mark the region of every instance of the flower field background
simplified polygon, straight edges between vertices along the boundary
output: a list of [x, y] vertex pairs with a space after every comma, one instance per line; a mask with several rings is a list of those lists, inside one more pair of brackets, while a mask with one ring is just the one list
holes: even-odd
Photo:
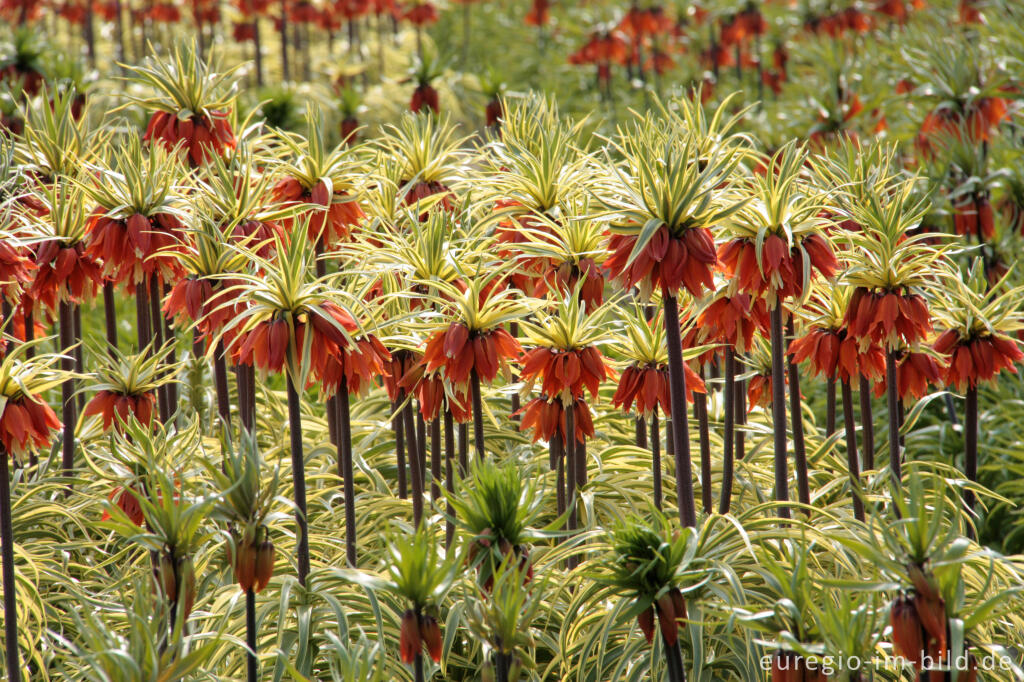
[[1024, 417], [1024, 283], [1017, 264], [1024, 237], [1024, 11], [1015, 2], [971, 0], [704, 3], [287, 1], [0, 0], [0, 514], [5, 680], [572, 680], [962, 682], [1024, 680], [1024, 448], [1019, 433]]

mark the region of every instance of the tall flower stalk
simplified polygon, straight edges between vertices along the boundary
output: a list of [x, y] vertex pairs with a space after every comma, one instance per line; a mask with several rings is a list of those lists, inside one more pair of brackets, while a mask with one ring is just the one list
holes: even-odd
[[[1008, 278], [1004, 277], [989, 289], [982, 262], [977, 259], [962, 278], [952, 278], [951, 290], [944, 292], [935, 308], [937, 324], [942, 331], [934, 342], [934, 351], [950, 357], [943, 378], [945, 383], [965, 393], [964, 444], [964, 472], [969, 481], [977, 483], [979, 420], [978, 389], [980, 384], [994, 381], [1002, 371], [1017, 373], [1016, 365], [1024, 359], [1016, 334], [1024, 325], [1017, 303], [1024, 288], [1008, 286]], [[968, 490], [965, 494], [966, 505], [973, 508], [975, 500], [973, 491]]]
[[231, 279], [240, 282], [226, 289], [227, 306], [236, 296], [249, 303], [218, 335], [217, 340], [233, 338], [231, 352], [237, 353], [240, 363], [253, 366], [262, 373], [284, 373], [287, 392], [291, 458], [297, 534], [297, 558], [299, 582], [305, 586], [310, 567], [306, 507], [305, 461], [300, 404], [301, 396], [311, 375], [321, 378], [328, 357], [338, 349], [353, 343], [350, 333], [358, 327], [353, 316], [331, 298], [339, 294], [327, 289], [323, 280], [313, 275], [315, 253], [307, 246], [304, 234], [294, 234], [286, 241], [278, 240], [275, 247], [276, 260], [272, 262], [248, 251], [248, 258], [258, 266], [258, 271], [232, 274]]
[[898, 389], [897, 358], [901, 345], [911, 346], [924, 339], [931, 329], [931, 320], [925, 292], [937, 286], [947, 273], [941, 259], [943, 249], [931, 245], [931, 235], [908, 233], [920, 223], [925, 211], [925, 199], [916, 194], [913, 180], [893, 181], [887, 193], [872, 194], [866, 201], [849, 205], [849, 216], [861, 229], [847, 233], [851, 248], [847, 253], [849, 264], [843, 280], [854, 289], [843, 320], [848, 333], [856, 339], [863, 350], [873, 343], [881, 346], [885, 353], [885, 377], [887, 390], [890, 475], [895, 485], [900, 487], [902, 459], [900, 439], [900, 418], [902, 407]]
[[711, 229], [731, 217], [746, 201], [724, 188], [732, 179], [741, 160], [744, 138], [730, 133], [738, 118], [723, 121], [727, 101], [708, 118], [701, 106], [684, 98], [679, 101], [679, 113], [671, 112], [670, 126], [650, 113], [621, 130], [616, 149], [623, 162], [609, 164], [611, 170], [607, 186], [602, 188], [602, 201], [612, 218], [610, 252], [606, 265], [613, 277], [626, 288], [638, 286], [643, 297], [648, 299], [654, 290], [660, 291], [665, 323], [679, 517], [684, 526], [696, 525], [686, 399], [687, 394], [677, 296], [683, 287], [697, 299], [714, 286], [713, 271], [718, 262]]
[[[731, 239], [719, 249], [727, 276], [732, 276], [739, 290], [754, 296], [764, 296], [768, 307], [772, 365], [772, 407], [775, 480], [775, 497], [780, 504], [789, 501], [787, 433], [785, 394], [785, 342], [783, 320], [787, 298], [800, 305], [816, 272], [829, 279], [835, 276], [839, 265], [824, 230], [831, 222], [821, 216], [828, 207], [821, 192], [808, 182], [804, 167], [808, 157], [805, 149], [789, 142], [768, 159], [761, 159], [767, 172], [751, 176], [748, 187], [753, 200], [730, 220], [729, 229]], [[799, 501], [805, 506], [810, 504], [806, 453], [801, 439], [795, 439], [794, 460], [797, 477]], [[788, 518], [790, 509], [783, 504], [780, 508], [780, 515]]]
[[[269, 175], [257, 172], [257, 162], [247, 144], [241, 144], [227, 159], [212, 157], [202, 178], [195, 182], [192, 219], [181, 246], [173, 253], [184, 276], [175, 281], [162, 308], [163, 313], [178, 326], [192, 329], [194, 351], [212, 360], [215, 395], [222, 428], [231, 429], [230, 397], [227, 370], [229, 355], [226, 349], [233, 345], [234, 338], [216, 338], [232, 318], [244, 307], [244, 303], [234, 300], [227, 291], [233, 284], [230, 274], [245, 270], [247, 261], [243, 248], [266, 257], [272, 256], [276, 244], [274, 240], [284, 234], [279, 222], [293, 215], [288, 208], [264, 209], [263, 204], [269, 185]], [[245, 372], [236, 372], [240, 397], [247, 392]], [[240, 414], [248, 409], [248, 405], [241, 405]], [[242, 423], [244, 428], [251, 429], [251, 424]]]
[[220, 465], [204, 461], [205, 469], [214, 481], [221, 494], [211, 513], [212, 517], [229, 525], [225, 535], [225, 545], [235, 580], [246, 597], [246, 643], [249, 649], [247, 656], [247, 682], [255, 682], [259, 679], [255, 603], [255, 596], [267, 586], [274, 572], [276, 552], [267, 523], [272, 514], [273, 502], [277, 494], [279, 472], [275, 469], [268, 483], [264, 477], [264, 463], [259, 454], [255, 440], [243, 433], [239, 446], [233, 447], [227, 438], [222, 441], [223, 458]]
[[[319, 379], [323, 394], [331, 396], [327, 403], [327, 410], [335, 409], [337, 413], [337, 434], [338, 474], [342, 479], [344, 492], [346, 537], [346, 557], [350, 566], [355, 566], [357, 557], [357, 537], [354, 474], [354, 460], [350, 408], [351, 396], [365, 395], [377, 377], [384, 375], [391, 362], [391, 355], [377, 335], [366, 332], [357, 333], [357, 329], [368, 329], [375, 320], [363, 320], [361, 324], [352, 318], [345, 319], [335, 315], [344, 329], [352, 335], [351, 339], [327, 341], [331, 346], [320, 360], [314, 360], [313, 371]], [[351, 301], [360, 300], [359, 292], [345, 290]]]
[[[483, 157], [489, 168], [483, 183], [474, 182], [466, 188], [478, 193], [478, 185], [482, 184], [481, 203], [489, 213], [479, 218], [481, 230], [494, 223], [499, 257], [514, 259], [516, 266], [510, 277], [510, 284], [528, 296], [542, 296], [547, 292], [572, 287], [582, 280], [580, 295], [591, 309], [601, 304], [604, 291], [604, 275], [601, 266], [605, 225], [590, 218], [587, 191], [595, 185], [593, 156], [583, 152], [582, 121], [574, 123], [562, 116], [553, 100], [534, 95], [502, 108], [502, 136], [488, 144]], [[513, 419], [520, 412], [520, 395], [512, 395]], [[518, 338], [518, 323], [512, 322], [510, 332]]]
[[472, 401], [474, 430], [477, 458], [485, 458], [484, 423], [482, 396], [482, 382], [492, 382], [501, 370], [508, 377], [510, 370], [508, 362], [520, 355], [521, 347], [502, 325], [522, 317], [525, 307], [516, 300], [518, 292], [505, 288], [499, 272], [463, 280], [463, 291], [453, 285], [441, 282], [435, 283], [441, 296], [434, 297], [434, 302], [450, 322], [446, 328], [435, 331], [428, 338], [424, 352], [425, 370], [429, 374], [443, 368], [446, 380], [454, 387], [469, 387]]
[[566, 499], [569, 510], [569, 529], [575, 529], [577, 522], [577, 490], [587, 481], [587, 465], [582, 434], [585, 430], [576, 428], [577, 406], [582, 401], [582, 411], [588, 409], [584, 394], [589, 392], [591, 401], [596, 400], [601, 383], [607, 378], [608, 372], [600, 347], [605, 341], [604, 322], [609, 311], [609, 304], [590, 311], [579, 299], [580, 289], [580, 285], [562, 292], [562, 297], [553, 302], [550, 311], [539, 313], [537, 322], [522, 322], [526, 341], [531, 348], [524, 354], [522, 365], [523, 392], [527, 394], [538, 382], [543, 399], [560, 402], [565, 422], [563, 428], [567, 475]]
[[58, 310], [59, 340], [62, 357], [61, 364], [66, 377], [62, 387], [62, 419], [64, 426], [62, 445], [62, 465], [70, 489], [75, 461], [75, 430], [78, 408], [75, 398], [75, 350], [83, 341], [75, 324], [77, 307], [88, 297], [94, 296], [102, 280], [101, 266], [85, 249], [87, 214], [81, 189], [65, 181], [58, 182], [37, 193], [47, 211], [41, 215], [27, 214], [28, 227], [39, 240], [34, 248], [35, 276], [27, 293], [29, 300], [35, 301], [50, 311]]
[[[625, 410], [635, 409], [645, 429], [649, 423], [653, 496], [654, 506], [660, 511], [663, 499], [660, 425], [659, 420], [659, 408], [662, 415], [671, 415], [668, 362], [663, 319], [659, 313], [649, 318], [637, 305], [622, 333], [615, 338], [614, 353], [623, 360], [625, 366], [620, 373], [618, 385], [612, 399], [612, 406]], [[705, 391], [704, 381], [685, 363], [688, 402], [693, 402], [694, 394]], [[686, 349], [684, 359], [689, 360], [706, 351], [705, 347]]]
[[[742, 361], [737, 358], [750, 350], [757, 333], [766, 334], [768, 329], [768, 315], [764, 300], [744, 293], [731, 292], [728, 287], [705, 300], [697, 317], [693, 335], [702, 343], [720, 343], [723, 348], [723, 398], [724, 418], [723, 431], [722, 488], [719, 503], [719, 513], [724, 514], [730, 512], [735, 465], [739, 448], [736, 425], [743, 417], [743, 406], [737, 404], [736, 394], [741, 387], [737, 380], [737, 374]], [[691, 352], [702, 352], [703, 348], [693, 348]]]
[[52, 432], [61, 427], [61, 423], [52, 409], [42, 400], [41, 395], [64, 382], [66, 377], [64, 372], [56, 368], [62, 357], [57, 355], [39, 355], [27, 360], [28, 344], [20, 344], [7, 352], [0, 363], [0, 459], [0, 543], [2, 571], [6, 669], [8, 679], [12, 682], [20, 682], [22, 673], [19, 655], [17, 593], [15, 574], [9, 460], [21, 458], [31, 451], [47, 448], [52, 440]]
[[[96, 178], [81, 183], [94, 205], [88, 224], [88, 252], [102, 264], [107, 286], [113, 289], [119, 287], [136, 298], [136, 328], [139, 350], [149, 347], [165, 330], [161, 320], [159, 304], [154, 305], [151, 294], [162, 295], [163, 284], [178, 280], [184, 273], [175, 255], [183, 249], [188, 218], [185, 203], [180, 194], [185, 174], [180, 158], [158, 145], [147, 149], [136, 133], [128, 133], [108, 158], [95, 168]], [[166, 420], [169, 404], [165, 388], [158, 393], [162, 417]], [[112, 306], [108, 311], [108, 327], [117, 324], [112, 317], [115, 310]]]
[[659, 512], [653, 512], [649, 520], [634, 515], [621, 521], [611, 532], [605, 556], [593, 573], [593, 578], [608, 596], [617, 595], [633, 602], [625, 612], [634, 616], [648, 644], [652, 643], [657, 630], [660, 635], [668, 682], [686, 682], [685, 667], [679, 642], [680, 634], [685, 633], [689, 620], [687, 602], [684, 592], [698, 570], [697, 565], [704, 563], [697, 555], [700, 550], [699, 536], [695, 529], [685, 528], [680, 532], [673, 530], [670, 521]]
[[[848, 471], [851, 480], [854, 515], [859, 520], [864, 521], [864, 506], [858, 490], [861, 466], [857, 450], [857, 438], [852, 395], [852, 382], [855, 377], [879, 379], [884, 372], [884, 355], [879, 345], [870, 345], [864, 348], [845, 329], [843, 322], [850, 295], [850, 288], [841, 286], [824, 286], [813, 293], [805, 310], [814, 316], [803, 330], [803, 336], [791, 340], [788, 351], [794, 366], [808, 359], [812, 374], [826, 377], [834, 388], [836, 381], [840, 382]], [[874, 468], [868, 464], [865, 452], [864, 469]]]

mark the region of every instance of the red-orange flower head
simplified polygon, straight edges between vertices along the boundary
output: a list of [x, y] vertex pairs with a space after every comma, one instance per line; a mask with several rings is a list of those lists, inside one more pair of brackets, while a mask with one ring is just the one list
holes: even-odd
[[21, 289], [31, 284], [33, 273], [37, 266], [29, 257], [27, 249], [17, 246], [11, 239], [0, 240], [0, 296], [4, 296], [13, 301], [17, 299]]
[[993, 209], [987, 192], [977, 192], [958, 199], [953, 202], [953, 210], [954, 228], [957, 235], [975, 237], [982, 241], [990, 241], [995, 234]]
[[[139, 499], [138, 491], [133, 487], [124, 488], [119, 486], [114, 488], [108, 496], [108, 500], [122, 510], [133, 524], [141, 528], [145, 520], [144, 514]], [[105, 521], [111, 518], [109, 511], [104, 511], [100, 521]]]
[[862, 349], [857, 340], [847, 334], [846, 329], [833, 329], [817, 327], [811, 329], [802, 337], [794, 339], [790, 344], [788, 351], [796, 365], [809, 358], [813, 374], [850, 383], [854, 377], [861, 376], [873, 380], [881, 379], [885, 372], [885, 357], [880, 345], [873, 343]]
[[[302, 313], [292, 320], [295, 332], [295, 346], [297, 350], [304, 347], [306, 330], [311, 327], [313, 336], [310, 345], [310, 366], [314, 375], [319, 376], [326, 367], [330, 357], [348, 344], [342, 329], [346, 332], [353, 332], [359, 327], [354, 319], [338, 305], [328, 300], [318, 305], [326, 314], [333, 318], [335, 323], [327, 321], [318, 314]], [[290, 321], [282, 316], [258, 322], [253, 328], [239, 335], [238, 362], [255, 366], [262, 371], [276, 373], [282, 370], [288, 358]]]
[[101, 415], [104, 432], [114, 425], [119, 432], [123, 430], [126, 421], [133, 415], [142, 425], [149, 425], [154, 415], [154, 407], [156, 403], [156, 395], [152, 392], [147, 392], [140, 395], [128, 395], [116, 393], [108, 390], [100, 390], [85, 407], [84, 416]]
[[[522, 415], [520, 430], [533, 432], [532, 438], [534, 442], [541, 440], [550, 441], [556, 433], [561, 437], [563, 444], [565, 441], [565, 409], [560, 399], [541, 396], [529, 401], [520, 411]], [[576, 442], [584, 443], [587, 437], [594, 438], [595, 432], [591, 414], [585, 399], [580, 398], [573, 400], [573, 409]]]
[[147, 141], [157, 140], [168, 150], [172, 150], [180, 143], [192, 164], [198, 166], [203, 164], [214, 155], [221, 156], [236, 145], [236, 138], [229, 124], [227, 112], [216, 110], [204, 114], [194, 113], [184, 120], [177, 114], [159, 110], [151, 116], [143, 139]]
[[939, 354], [951, 356], [943, 377], [946, 384], [954, 386], [961, 391], [968, 387], [976, 387], [979, 382], [991, 381], [1004, 369], [1017, 374], [1015, 364], [1021, 362], [1024, 356], [1015, 340], [1002, 334], [997, 333], [963, 339], [956, 330], [948, 330], [939, 336], [934, 347]]
[[437, 90], [428, 83], [419, 83], [413, 92], [410, 102], [410, 111], [416, 113], [428, 109], [434, 113], [439, 113], [439, 94]]
[[621, 281], [625, 288], [636, 286], [648, 293], [656, 288], [674, 294], [683, 286], [696, 297], [702, 296], [705, 290], [714, 290], [713, 271], [718, 262], [713, 237], [708, 228], [686, 228], [680, 237], [672, 233], [667, 226], [662, 225], [634, 260], [628, 262], [639, 236], [633, 235], [612, 234], [609, 244], [610, 255], [604, 264], [613, 278]]
[[522, 378], [528, 382], [540, 378], [542, 382], [541, 390], [546, 396], [559, 397], [565, 401], [581, 397], [585, 387], [590, 393], [592, 398], [596, 398], [600, 384], [607, 376], [607, 371], [602, 354], [595, 346], [589, 346], [584, 348], [571, 350], [550, 349], [543, 347], [534, 348], [526, 353], [523, 359]]
[[551, 283], [547, 287], [556, 291], [571, 292], [579, 285], [579, 301], [584, 304], [587, 310], [593, 310], [599, 307], [603, 302], [604, 287], [605, 283], [602, 268], [591, 258], [584, 258], [578, 262], [566, 261], [549, 271], [547, 278]]
[[550, 16], [549, 8], [552, 0], [532, 0], [531, 7], [524, 19], [526, 24], [534, 26], [542, 27], [548, 24]]
[[[445, 211], [454, 211], [456, 206], [454, 194], [448, 186], [436, 180], [419, 181], [411, 186], [404, 196], [404, 203], [408, 206], [416, 206], [428, 197], [439, 194], [444, 196], [434, 205]], [[425, 221], [429, 212], [425, 210], [420, 216], [420, 221]]]
[[[233, 294], [229, 290], [234, 283], [229, 280], [214, 280], [210, 277], [190, 276], [176, 281], [162, 308], [166, 316], [174, 318], [181, 324], [196, 323], [196, 329], [202, 337], [209, 339], [224, 329], [228, 322], [241, 312], [243, 304], [237, 301], [232, 305], [226, 305]], [[225, 345], [230, 346], [233, 338], [225, 338]]]
[[[523, 208], [523, 213], [511, 216], [500, 221], [497, 226], [495, 236], [498, 243], [502, 245], [497, 254], [504, 259], [515, 259], [517, 267], [509, 276], [511, 284], [528, 295], [536, 297], [543, 296], [548, 290], [548, 282], [545, 277], [555, 265], [550, 258], [524, 254], [516, 245], [529, 242], [528, 232], [537, 236], [551, 234], [551, 228], [545, 221], [538, 218]], [[495, 201], [495, 210], [500, 211], [522, 206], [518, 201], [507, 199]]]
[[254, 365], [263, 371], [280, 372], [283, 368], [287, 355], [289, 339], [289, 331], [288, 322], [282, 318], [262, 322], [241, 337], [241, 343], [238, 354], [238, 360], [240, 364]]
[[442, 640], [440, 628], [435, 617], [425, 614], [418, 615], [410, 608], [403, 615], [400, 627], [400, 655], [403, 663], [412, 664], [425, 646], [428, 654], [435, 663], [440, 662], [442, 651]]
[[593, 64], [598, 65], [598, 73], [603, 83], [611, 77], [610, 65], [614, 63], [625, 64], [629, 56], [629, 49], [620, 32], [599, 31], [591, 34], [588, 41], [578, 50], [570, 55], [568, 59], [569, 63], [574, 65]]
[[846, 312], [844, 324], [852, 335], [864, 346], [871, 342], [878, 343], [887, 348], [895, 348], [901, 340], [904, 344], [911, 345], [923, 339], [932, 328], [926, 300], [921, 295], [907, 291], [872, 291], [859, 286], [854, 292]]
[[436, 6], [429, 2], [417, 2], [411, 6], [411, 8], [405, 12], [404, 18], [415, 26], [421, 26], [434, 23], [438, 20], [439, 14]]
[[[326, 209], [313, 209], [308, 226], [308, 238], [312, 242], [322, 237], [325, 246], [329, 246], [348, 238], [352, 228], [364, 218], [365, 214], [359, 203], [342, 189], [337, 189], [332, 195], [329, 191], [327, 183], [321, 179], [311, 188], [304, 187], [296, 178], [288, 177], [277, 182], [272, 191], [272, 200], [287, 206], [301, 203], [318, 204]], [[292, 220], [287, 220], [286, 224], [289, 228]]]
[[[929, 385], [939, 385], [942, 373], [942, 369], [938, 361], [929, 353], [913, 350], [902, 349], [897, 354], [897, 392], [900, 399], [905, 402], [922, 398], [927, 393]], [[884, 373], [875, 385], [875, 394], [880, 397], [886, 394], [887, 387], [886, 378]]]
[[454, 386], [446, 391], [446, 383], [441, 373], [424, 374], [424, 364], [420, 365], [404, 377], [402, 381], [403, 387], [409, 387], [410, 392], [414, 392], [419, 402], [421, 414], [426, 422], [432, 421], [440, 415], [442, 406], [446, 405], [451, 412], [455, 423], [465, 423], [472, 420], [472, 413], [471, 402], [467, 386]]
[[648, 416], [660, 405], [663, 413], [670, 413], [670, 396], [668, 388], [667, 370], [653, 366], [643, 367], [634, 365], [626, 368], [620, 376], [620, 380], [612, 400], [613, 406], [628, 412], [635, 400], [637, 413], [644, 416]]
[[[313, 336], [311, 343], [310, 365], [313, 375], [322, 378], [328, 374], [330, 364], [338, 359], [333, 357], [350, 350], [355, 351], [345, 334], [353, 335], [360, 327], [355, 319], [339, 305], [330, 301], [323, 301], [318, 306], [331, 320], [326, 319], [317, 314], [309, 314], [307, 320], [304, 315], [297, 320], [295, 336], [297, 349], [304, 347], [307, 330], [311, 327]], [[384, 352], [378, 359], [388, 357], [388, 351], [377, 341], [378, 347], [373, 347], [371, 353]]]
[[63, 427], [53, 410], [44, 402], [36, 398], [21, 396], [8, 399], [0, 417], [0, 440], [6, 452], [13, 456], [19, 456], [34, 448], [39, 449], [47, 448], [51, 441], [52, 432]]
[[98, 210], [93, 215], [87, 227], [89, 238], [88, 253], [102, 263], [107, 277], [118, 284], [126, 283], [131, 291], [135, 284], [155, 274], [165, 281], [175, 281], [184, 274], [181, 264], [171, 251], [183, 243], [184, 229], [177, 217], [168, 213], [161, 213], [151, 216], [135, 214], [125, 219], [110, 218]]
[[340, 387], [341, 379], [345, 379], [348, 393], [354, 395], [362, 395], [368, 390], [376, 377], [384, 375], [391, 360], [391, 355], [380, 340], [375, 335], [367, 335], [337, 347], [325, 356], [322, 366], [314, 366], [314, 374], [320, 379], [324, 391], [329, 394], [336, 393]]
[[[657, 366], [640, 366], [635, 364], [626, 368], [622, 373], [615, 393], [612, 399], [613, 406], [628, 413], [635, 400], [637, 413], [646, 417], [650, 416], [659, 405], [663, 414], [670, 414], [671, 407], [667, 367], [663, 365]], [[688, 403], [694, 400], [694, 393], [706, 393], [704, 381], [688, 364], [684, 364]]]
[[1009, 109], [1006, 98], [992, 96], [978, 98], [965, 105], [953, 106], [939, 106], [926, 116], [914, 143], [922, 155], [931, 158], [937, 147], [941, 148], [949, 139], [962, 140], [965, 132], [971, 142], [979, 143], [991, 140], [991, 131], [1007, 116]]
[[[777, 298], [799, 298], [803, 295], [804, 277], [804, 260], [801, 250], [806, 252], [812, 269], [829, 279], [834, 277], [838, 269], [837, 259], [826, 239], [820, 235], [812, 233], [804, 237], [799, 246], [787, 249], [786, 240], [775, 234], [769, 234], [764, 240], [759, 263], [757, 245], [753, 239], [743, 238], [734, 239], [719, 248], [719, 255], [727, 276], [734, 278], [740, 291], [756, 296], [767, 296], [770, 305]], [[813, 273], [807, 273], [809, 279]]]
[[522, 350], [519, 342], [501, 327], [486, 331], [471, 331], [461, 322], [452, 322], [447, 329], [437, 331], [428, 339], [424, 355], [427, 373], [432, 373], [443, 367], [447, 378], [453, 386], [465, 386], [474, 368], [481, 381], [492, 382], [505, 361], [518, 357]]
[[237, 244], [243, 245], [251, 249], [261, 258], [272, 259], [275, 251], [275, 239], [285, 237], [283, 228], [278, 223], [252, 219], [239, 222], [231, 231], [231, 241]]
[[739, 352], [745, 352], [750, 349], [756, 333], [766, 334], [768, 329], [768, 313], [764, 300], [744, 293], [740, 293], [731, 296], [723, 295], [716, 298], [705, 307], [698, 316], [695, 329], [699, 331], [698, 335], [702, 342], [724, 343], [732, 346]]
[[406, 349], [397, 349], [390, 352], [391, 358], [386, 367], [386, 371], [383, 377], [383, 384], [391, 402], [399, 400], [403, 396], [403, 391], [410, 392], [416, 388], [423, 374], [423, 367], [421, 363], [421, 356], [416, 352]]
[[87, 251], [83, 243], [67, 246], [56, 240], [48, 240], [38, 245], [35, 255], [37, 270], [34, 280], [28, 289], [29, 296], [40, 302], [50, 310], [56, 310], [58, 301], [68, 301], [79, 302], [94, 295], [103, 277], [100, 265]]
[[182, 18], [180, 9], [174, 4], [170, 2], [157, 2], [149, 8], [148, 12], [143, 10], [141, 15], [158, 23], [172, 24], [180, 22]]

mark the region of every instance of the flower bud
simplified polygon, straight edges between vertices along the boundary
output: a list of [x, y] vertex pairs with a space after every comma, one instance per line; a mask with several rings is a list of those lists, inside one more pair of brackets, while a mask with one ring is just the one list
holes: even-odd
[[648, 607], [648, 608], [640, 612], [637, 617], [638, 625], [642, 631], [649, 645], [653, 641], [654, 629], [654, 617], [655, 615], [653, 607]]
[[255, 576], [256, 584], [254, 591], [258, 593], [264, 589], [273, 575], [276, 552], [273, 544], [269, 538], [261, 543], [258, 548], [256, 554]]
[[912, 601], [905, 596], [899, 596], [894, 601], [891, 607], [890, 616], [893, 644], [898, 653], [914, 664], [916, 668], [920, 668], [924, 651], [923, 628], [916, 609]]
[[432, 616], [425, 616], [421, 616], [419, 633], [422, 641], [426, 646], [428, 653], [435, 663], [440, 663], [442, 652], [442, 641], [441, 632], [436, 619]]
[[407, 664], [412, 663], [420, 652], [422, 647], [422, 641], [418, 619], [414, 611], [410, 609], [404, 613], [401, 623], [400, 630], [400, 650], [401, 660]]
[[665, 642], [668, 646], [672, 646], [676, 644], [678, 637], [678, 627], [672, 597], [666, 592], [656, 601], [659, 626]]

